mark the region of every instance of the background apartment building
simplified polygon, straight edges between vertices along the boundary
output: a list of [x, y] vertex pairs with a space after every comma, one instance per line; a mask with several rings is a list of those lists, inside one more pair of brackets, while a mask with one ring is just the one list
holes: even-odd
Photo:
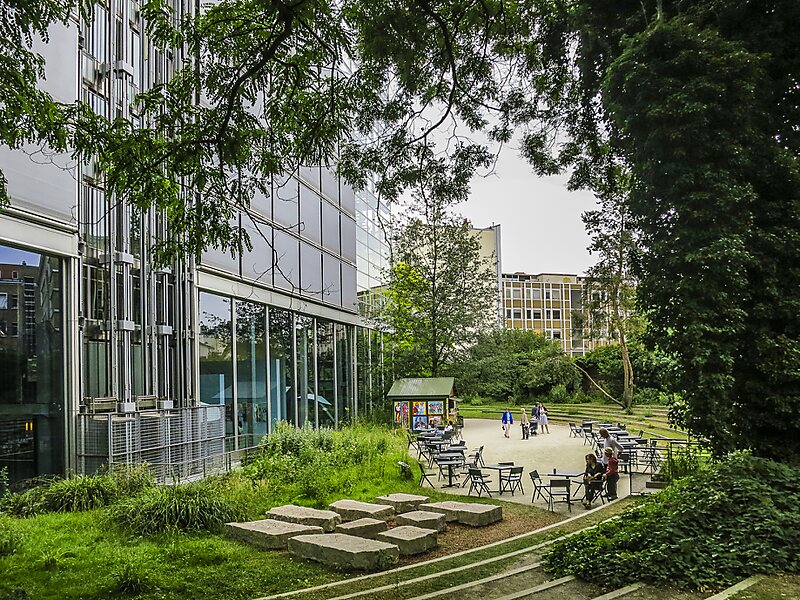
[[[254, 247], [240, 256], [209, 250], [198, 264], [189, 259], [162, 268], [155, 265], [149, 252], [154, 242], [169, 235], [162, 215], [154, 210], [143, 214], [105, 195], [102, 175], [91, 161], [81, 165], [32, 147], [18, 151], [0, 150], [0, 159], [13, 205], [0, 214], [0, 356], [4, 384], [0, 394], [0, 467], [7, 466], [12, 480], [70, 470], [89, 471], [103, 463], [147, 460], [180, 477], [210, 466], [210, 458], [252, 446], [281, 419], [297, 424], [335, 425], [352, 419], [367, 406], [372, 364], [379, 362], [380, 335], [366, 329], [358, 311], [360, 294], [378, 285], [387, 252], [373, 229], [379, 207], [370, 191], [356, 193], [327, 166], [310, 167], [272, 182], [271, 195], [255, 197], [250, 211], [233, 217], [249, 234]], [[95, 6], [93, 22], [51, 26], [49, 43], [37, 50], [46, 58], [46, 80], [40, 84], [60, 102], [86, 101], [99, 114], [143, 125], [134, 101], [136, 94], [169, 79], [181, 63], [183, 48], [162, 52], [149, 42], [135, 1], [113, 0]], [[195, 10], [196, 3], [176, 0], [170, 2], [178, 20]]]
[[574, 356], [582, 355], [597, 346], [608, 343], [604, 336], [590, 337], [590, 316], [584, 308], [585, 279], [576, 275], [547, 273], [535, 275], [519, 273], [502, 275], [502, 298], [505, 328], [533, 331], [560, 342], [565, 353]]

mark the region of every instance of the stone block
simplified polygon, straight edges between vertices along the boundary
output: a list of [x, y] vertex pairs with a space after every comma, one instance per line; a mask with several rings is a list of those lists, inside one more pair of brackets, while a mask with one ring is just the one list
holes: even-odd
[[289, 551], [294, 555], [340, 569], [368, 571], [385, 570], [397, 564], [399, 557], [399, 547], [394, 544], [338, 533], [329, 534], [303, 535], [291, 538], [288, 544]]
[[342, 499], [330, 504], [329, 508], [339, 514], [345, 522], [367, 517], [368, 518], [387, 520], [394, 516], [394, 510], [391, 506], [378, 504], [369, 503], [346, 499]]
[[396, 517], [396, 521], [397, 525], [411, 525], [422, 528], [435, 530], [439, 532], [445, 531], [447, 527], [445, 514], [437, 512], [425, 511], [413, 511], [401, 514]]
[[445, 514], [447, 522], [456, 521], [460, 523], [472, 526], [484, 526], [502, 520], [502, 507], [494, 505], [450, 501], [442, 502], [421, 504], [420, 509], [425, 511], [438, 512]]
[[340, 515], [336, 512], [292, 505], [283, 505], [285, 506], [274, 507], [266, 513], [267, 518], [274, 519], [281, 521], [305, 525], [321, 527], [326, 532], [332, 532], [341, 521]]
[[225, 536], [232, 539], [243, 542], [258, 548], [267, 550], [287, 548], [289, 539], [298, 535], [309, 534], [319, 534], [323, 533], [322, 527], [305, 525], [269, 519], [240, 523], [226, 523], [224, 529]]
[[458, 511], [460, 507], [464, 503], [452, 501], [443, 501], [445, 502], [425, 503], [420, 504], [419, 510], [430, 512], [436, 512], [444, 514], [447, 522], [453, 522], [458, 520]]
[[426, 552], [436, 547], [437, 543], [438, 531], [431, 529], [427, 529], [408, 525], [396, 527], [386, 532], [378, 534], [377, 539], [397, 546], [401, 555], [414, 555]]
[[376, 535], [387, 530], [388, 526], [385, 520], [365, 517], [357, 520], [337, 525], [334, 532], [368, 538], [375, 538]]
[[429, 497], [411, 494], [398, 493], [377, 497], [376, 500], [379, 503], [392, 506], [398, 515], [404, 513], [418, 510], [420, 504], [428, 502]]

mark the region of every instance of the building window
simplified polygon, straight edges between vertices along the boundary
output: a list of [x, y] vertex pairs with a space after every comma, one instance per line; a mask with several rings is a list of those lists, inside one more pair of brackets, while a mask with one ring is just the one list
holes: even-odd
[[556, 289], [552, 290], [552, 299], [555, 300], [560, 300], [561, 298], [561, 290], [554, 290]]
[[552, 318], [555, 320], [560, 320], [561, 318], [561, 313], [560, 309], [554, 309], [552, 312]]
[[14, 337], [19, 335], [19, 331], [18, 322], [15, 321], [10, 323], [9, 331], [8, 332], [9, 336]]
[[4, 310], [9, 308], [8, 303], [8, 294], [6, 293], [0, 293], [0, 310]]
[[545, 299], [551, 299], [551, 291], [548, 289], [546, 289], [545, 292]]
[[512, 313], [511, 309], [506, 309], [506, 317], [507, 319], [511, 319], [512, 317]]
[[18, 307], [18, 295], [16, 294], [11, 294], [9, 308], [13, 309]]
[[533, 310], [533, 319], [536, 320], [541, 320], [542, 316], [542, 311], [540, 310]]
[[522, 298], [522, 290], [516, 287], [512, 289], [512, 295], [513, 299], [517, 299], [518, 300]]
[[551, 313], [552, 315], [552, 311], [549, 309], [548, 308], [545, 312], [545, 317], [548, 321], [549, 320], [552, 318]]
[[19, 275], [18, 271], [12, 271], [12, 276], [11, 278], [15, 280], [18, 279], [19, 279]]
[[531, 320], [532, 318], [532, 310], [530, 309], [526, 309], [526, 316], [528, 320]]
[[559, 331], [553, 331], [552, 334], [553, 339], [561, 339], [561, 332]]
[[541, 300], [542, 298], [542, 290], [537, 288], [531, 290], [533, 300]]
[[522, 319], [522, 310], [520, 309], [514, 309], [513, 312], [513, 318], [516, 319]]

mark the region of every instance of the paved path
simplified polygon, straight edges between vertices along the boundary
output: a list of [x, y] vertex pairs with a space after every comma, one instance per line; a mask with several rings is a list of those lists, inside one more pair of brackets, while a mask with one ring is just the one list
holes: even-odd
[[[532, 490], [528, 473], [534, 469], [538, 470], [546, 485], [549, 479], [543, 475], [553, 472], [554, 468], [561, 472], [582, 472], [585, 464], [584, 456], [592, 450], [581, 438], [570, 437], [569, 426], [550, 424], [550, 432], [531, 437], [527, 440], [521, 440], [521, 427], [515, 422], [510, 434], [510, 438], [505, 438], [499, 420], [479, 419], [466, 419], [462, 434], [469, 450], [484, 445], [484, 463], [492, 464], [502, 461], [510, 461], [525, 467], [523, 482], [526, 495], [504, 493], [501, 498], [508, 501], [522, 503], [530, 503]], [[620, 497], [628, 495], [630, 485], [627, 475], [621, 474], [618, 491]], [[498, 481], [497, 472], [492, 470], [483, 470], [492, 477], [491, 488], [495, 498]], [[469, 483], [464, 487], [447, 488], [443, 490], [450, 493], [467, 495], [469, 487]], [[583, 511], [580, 498], [574, 498], [573, 510]], [[556, 512], [567, 512], [569, 508], [564, 504], [556, 504]], [[543, 507], [547, 506], [540, 499], [534, 504]], [[439, 486], [447, 483], [446, 479], [439, 482]]]

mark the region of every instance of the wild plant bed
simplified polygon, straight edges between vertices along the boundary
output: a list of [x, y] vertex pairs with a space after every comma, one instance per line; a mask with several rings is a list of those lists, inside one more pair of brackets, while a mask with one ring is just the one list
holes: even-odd
[[[157, 487], [145, 469], [50, 482], [21, 494], [6, 495], [0, 505], [0, 598], [107, 598], [127, 595], [150, 599], [243, 599], [298, 589], [344, 578], [348, 576], [292, 557], [284, 552], [262, 552], [223, 538], [219, 533], [225, 521], [262, 518], [269, 507], [289, 503], [320, 507], [343, 497], [369, 501], [380, 495], [395, 492], [423, 493], [437, 500], [458, 498], [418, 487], [415, 480], [404, 479], [396, 462], [407, 458], [405, 437], [380, 427], [358, 427], [335, 432], [305, 430], [283, 427], [269, 440], [263, 453], [234, 473], [191, 484]], [[477, 536], [472, 532], [456, 527], [442, 538], [442, 552], [451, 553], [540, 527], [559, 518], [534, 507], [516, 505], [506, 508], [507, 520]]]
[[637, 581], [689, 589], [710, 590], [726, 587], [756, 573], [797, 573], [800, 568], [800, 469], [744, 454], [736, 454], [721, 462], [705, 466], [696, 474], [672, 483], [667, 489], [623, 513], [620, 518], [557, 544], [546, 558], [549, 571], [558, 576], [573, 574], [609, 589], [618, 588]]

